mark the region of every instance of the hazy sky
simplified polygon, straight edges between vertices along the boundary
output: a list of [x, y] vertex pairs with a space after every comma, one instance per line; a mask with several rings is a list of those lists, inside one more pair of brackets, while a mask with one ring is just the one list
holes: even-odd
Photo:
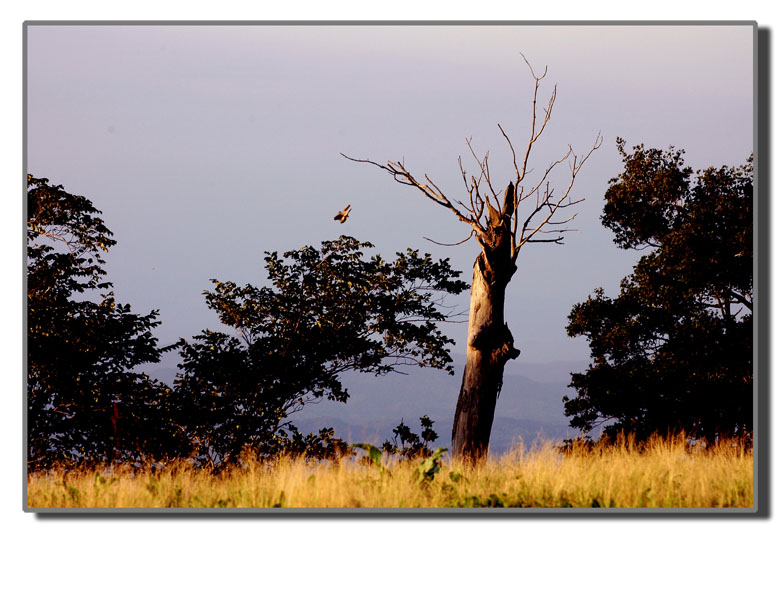
[[[291, 249], [347, 234], [372, 242], [386, 258], [411, 246], [451, 260], [469, 281], [477, 242], [446, 249], [422, 238], [452, 243], [469, 232], [452, 214], [376, 168], [347, 161], [339, 152], [380, 162], [401, 159], [414, 174], [426, 173], [452, 198], [464, 197], [457, 156], [472, 167], [465, 141], [469, 136], [479, 154], [489, 150], [493, 180], [509, 180], [511, 156], [497, 126], [499, 122], [520, 147], [529, 133], [532, 80], [520, 52], [540, 71], [549, 68], [541, 93], [545, 98], [557, 83], [558, 97], [553, 116], [533, 161], [537, 172], [572, 146], [577, 153], [586, 151], [600, 131], [605, 142], [581, 171], [573, 195], [586, 198], [565, 245], [526, 245], [508, 292], [506, 317], [524, 362], [583, 359], [589, 355], [584, 339], [570, 340], [564, 330], [569, 309], [600, 285], [613, 295], [638, 256], [616, 248], [599, 221], [608, 180], [622, 170], [614, 139], [621, 135], [630, 145], [683, 148], [692, 167], [742, 163], [753, 149], [753, 29], [749, 26], [577, 26], [30, 26], [27, 41], [27, 171], [93, 200], [119, 244], [108, 255], [108, 270], [118, 299], [140, 313], [159, 308], [162, 324], [157, 333], [164, 344], [218, 324], [201, 297], [211, 278], [258, 284], [264, 282], [263, 251]], [[445, 328], [464, 353], [465, 323]], [[354, 209], [345, 226], [334, 223], [332, 216], [350, 202]], [[469, 297], [464, 293], [456, 302], [465, 309]]]

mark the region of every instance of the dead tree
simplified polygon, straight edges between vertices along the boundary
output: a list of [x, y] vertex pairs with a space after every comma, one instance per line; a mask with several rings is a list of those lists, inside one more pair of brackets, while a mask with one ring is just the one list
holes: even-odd
[[[576, 155], [570, 145], [565, 155], [550, 164], [533, 184], [527, 181], [529, 157], [550, 119], [558, 90], [554, 87], [542, 117], [537, 118], [537, 96], [546, 72], [538, 77], [526, 59], [535, 84], [533, 93], [530, 136], [522, 153], [516, 152], [514, 145], [499, 123], [498, 127], [511, 150], [514, 178], [497, 191], [491, 177], [487, 153], [480, 159], [467, 138], [467, 146], [478, 166], [478, 176], [468, 174], [459, 156], [458, 163], [468, 198], [452, 200], [424, 173], [422, 181], [415, 177], [401, 161], [382, 164], [366, 159], [346, 158], [353, 161], [372, 164], [389, 173], [396, 182], [416, 188], [428, 198], [451, 212], [471, 230], [461, 244], [474, 237], [481, 250], [474, 263], [469, 313], [466, 362], [452, 430], [452, 448], [454, 456], [472, 459], [482, 459], [487, 453], [496, 403], [502, 384], [505, 364], [520, 355], [504, 317], [506, 288], [517, 268], [516, 263], [520, 250], [528, 243], [562, 243], [564, 234], [576, 214], [565, 217], [564, 211], [585, 199], [572, 200], [571, 193], [577, 175], [588, 158], [601, 145], [602, 137], [598, 134], [592, 147], [584, 155]], [[569, 170], [563, 190], [556, 194], [549, 177], [563, 163], [568, 164]]]

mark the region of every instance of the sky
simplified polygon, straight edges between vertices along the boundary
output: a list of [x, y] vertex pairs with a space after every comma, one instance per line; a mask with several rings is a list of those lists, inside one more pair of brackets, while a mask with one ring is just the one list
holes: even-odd
[[[454, 244], [469, 233], [454, 215], [372, 166], [346, 161], [340, 153], [381, 162], [403, 159], [413, 174], [427, 174], [453, 199], [465, 197], [457, 159], [473, 172], [467, 137], [479, 155], [489, 152], [493, 179], [510, 181], [511, 155], [497, 125], [501, 125], [519, 149], [529, 137], [533, 80], [521, 52], [539, 74], [548, 69], [539, 94], [544, 101], [557, 85], [557, 99], [549, 126], [533, 150], [531, 165], [538, 172], [569, 149], [584, 154], [600, 132], [605, 141], [579, 174], [573, 198], [585, 198], [564, 245], [535, 244], [523, 248], [507, 297], [506, 318], [524, 362], [588, 359], [587, 342], [565, 335], [566, 317], [574, 305], [599, 286], [614, 294], [639, 255], [616, 248], [599, 221], [608, 181], [622, 170], [614, 139], [619, 136], [632, 145], [684, 148], [693, 167], [742, 163], [752, 151], [752, 26], [53, 26], [33, 25], [27, 29], [27, 171], [92, 200], [118, 241], [106, 261], [117, 298], [139, 312], [160, 311], [159, 339], [165, 344], [219, 325], [201, 296], [214, 279], [264, 284], [263, 252], [312, 245], [347, 234], [373, 243], [386, 258], [410, 246], [450, 260], [469, 282], [477, 242], [447, 248], [424, 239]], [[466, 323], [445, 325], [444, 331], [456, 341], [455, 353], [465, 353]], [[332, 216], [348, 204], [354, 208], [346, 225], [335, 223]], [[452, 300], [464, 310], [468, 305], [468, 292]], [[567, 174], [564, 166], [552, 183], [562, 187]]]

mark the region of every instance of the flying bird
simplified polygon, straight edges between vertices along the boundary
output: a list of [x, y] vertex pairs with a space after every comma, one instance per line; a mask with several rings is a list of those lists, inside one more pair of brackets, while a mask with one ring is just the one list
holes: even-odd
[[344, 223], [347, 219], [351, 210], [351, 205], [347, 205], [347, 206], [344, 210], [339, 212], [334, 218], [334, 220], [338, 220], [340, 223]]

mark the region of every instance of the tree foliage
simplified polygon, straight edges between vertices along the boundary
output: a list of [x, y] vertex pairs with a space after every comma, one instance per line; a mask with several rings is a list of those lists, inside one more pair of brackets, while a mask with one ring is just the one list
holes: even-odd
[[250, 448], [261, 457], [293, 452], [318, 459], [334, 458], [350, 450], [330, 427], [305, 436], [285, 418], [308, 403], [325, 399], [345, 402], [349, 395], [338, 376], [348, 370], [382, 375], [409, 364], [453, 370], [447, 346], [453, 343], [436, 326], [452, 314], [442, 302], [447, 293], [458, 293], [467, 288], [446, 260], [436, 261], [411, 249], [388, 262], [377, 255], [366, 259], [362, 252], [372, 245], [346, 237], [282, 254], [267, 253], [268, 287], [213, 281], [214, 289], [205, 293], [208, 306], [217, 313], [224, 330], [205, 330], [190, 341], [177, 342], [183, 361], [173, 389], [139, 372], [139, 365], [158, 362], [163, 351], [152, 332], [159, 323], [157, 310], [145, 315], [134, 314], [129, 306], [117, 303], [106, 276], [104, 253], [116, 243], [92, 202], [36, 177], [28, 176], [27, 280], [28, 366], [28, 465], [36, 469], [64, 460], [134, 460], [165, 457], [190, 457], [201, 463], [223, 464]]
[[622, 280], [619, 295], [612, 300], [600, 289], [572, 309], [567, 330], [570, 336], [586, 336], [590, 346], [592, 362], [586, 372], [573, 374], [570, 386], [578, 392], [574, 398], [564, 397], [565, 411], [572, 424], [586, 432], [603, 423], [608, 438], [626, 430], [642, 438], [672, 430], [684, 430], [693, 436], [711, 438], [724, 434], [749, 433], [752, 429], [752, 239], [753, 157], [739, 167], [709, 168], [696, 174], [684, 164], [684, 151], [671, 148], [665, 151], [637, 146], [627, 153], [624, 140], [617, 139], [625, 171], [611, 181], [601, 222], [615, 233], [615, 243], [623, 249], [644, 250], [631, 275]]
[[450, 315], [441, 301], [446, 293], [458, 293], [467, 288], [446, 260], [435, 261], [428, 255], [409, 250], [389, 263], [377, 255], [366, 259], [362, 251], [373, 246], [344, 235], [337, 240], [323, 242], [320, 249], [310, 246], [282, 254], [268, 253], [265, 259], [269, 285], [260, 287], [213, 280], [214, 289], [205, 293], [207, 304], [231, 332], [205, 330], [190, 341], [181, 340], [182, 371], [175, 383], [179, 399], [177, 417], [200, 448], [201, 453], [223, 461], [249, 445], [269, 454], [288, 446], [287, 416], [309, 403], [324, 399], [345, 402], [349, 396], [338, 375], [349, 370], [383, 375], [405, 365], [429, 366], [453, 371], [447, 345], [453, 343], [435, 325]]
[[155, 311], [145, 315], [133, 314], [129, 305], [118, 304], [105, 277], [103, 253], [116, 243], [93, 204], [86, 198], [68, 193], [59, 185], [28, 175], [27, 211], [28, 441], [28, 459], [31, 467], [43, 466], [55, 460], [77, 458], [110, 458], [158, 451], [160, 442], [168, 442], [164, 433], [154, 434], [153, 430], [161, 431], [161, 405], [167, 391], [164, 386], [132, 370], [140, 364], [159, 361], [161, 351], [152, 332], [159, 322]]
[[419, 435], [411, 431], [410, 427], [402, 421], [393, 430], [393, 441], [387, 440], [382, 444], [382, 450], [388, 454], [395, 455], [399, 455], [404, 459], [427, 458], [434, 454], [431, 445], [439, 436], [433, 429], [433, 421], [426, 414], [420, 418], [421, 432]]

